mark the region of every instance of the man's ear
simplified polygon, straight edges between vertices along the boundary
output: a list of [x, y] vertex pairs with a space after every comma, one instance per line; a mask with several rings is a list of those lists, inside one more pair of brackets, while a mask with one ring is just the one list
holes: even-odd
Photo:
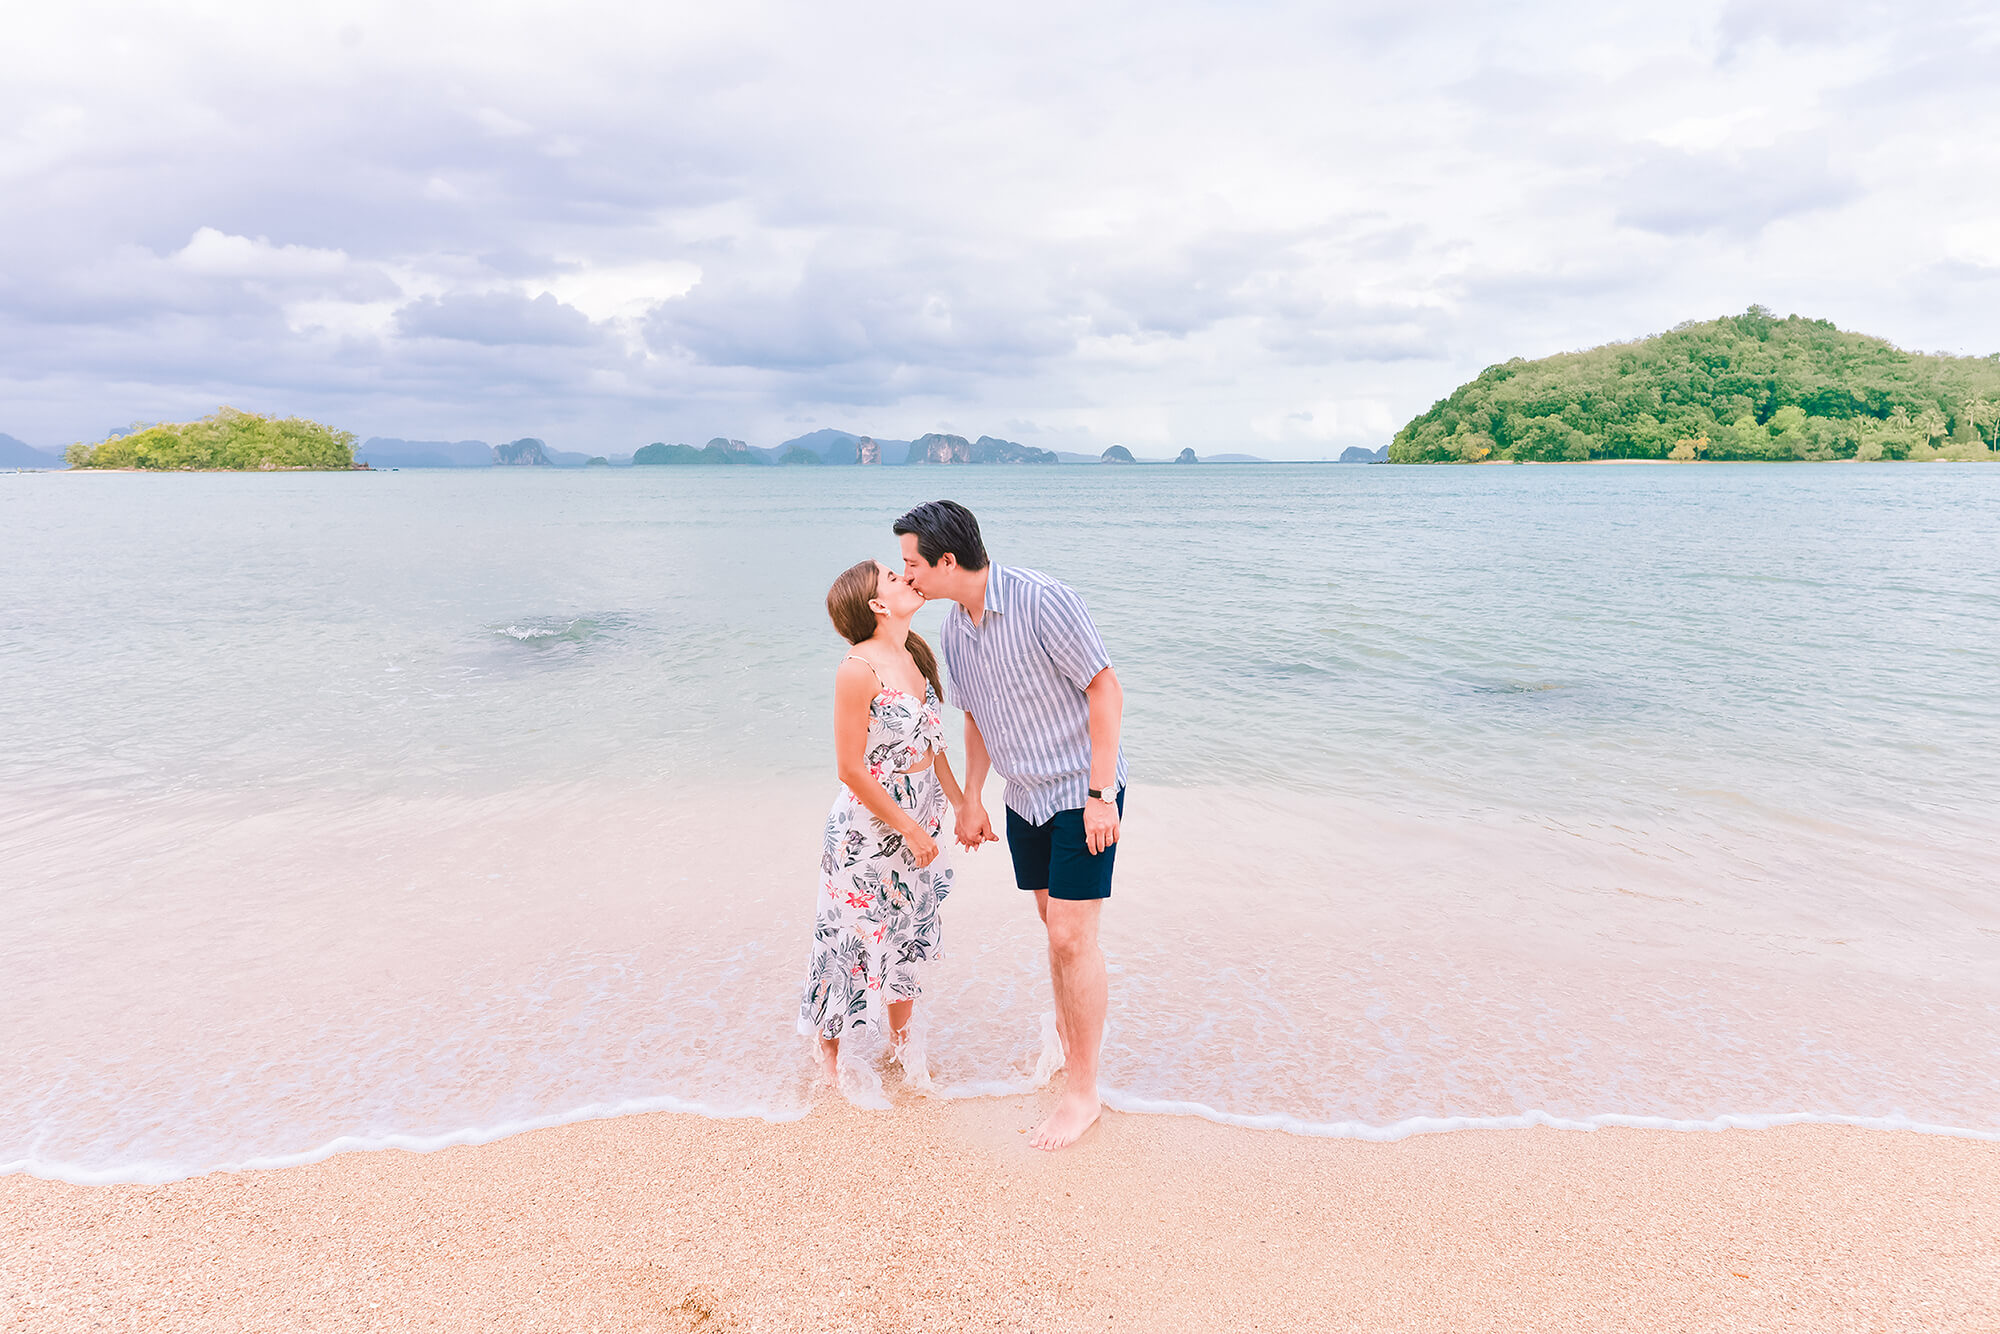
[[957, 561], [955, 553], [947, 551], [941, 554], [934, 568], [941, 570], [957, 568]]

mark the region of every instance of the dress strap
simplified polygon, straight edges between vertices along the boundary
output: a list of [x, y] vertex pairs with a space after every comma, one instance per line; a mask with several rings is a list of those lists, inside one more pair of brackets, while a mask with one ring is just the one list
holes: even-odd
[[878, 684], [886, 684], [882, 679], [879, 672], [869, 660], [859, 655], [849, 654], [846, 659], [863, 662], [877, 678]]

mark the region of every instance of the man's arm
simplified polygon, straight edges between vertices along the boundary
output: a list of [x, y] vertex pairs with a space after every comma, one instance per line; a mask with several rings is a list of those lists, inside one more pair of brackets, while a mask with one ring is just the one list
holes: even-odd
[[[1088, 710], [1088, 727], [1090, 743], [1089, 788], [1103, 792], [1114, 786], [1117, 780], [1122, 708], [1122, 689], [1112, 668], [1107, 666], [1097, 673], [1085, 688]], [[1084, 808], [1084, 825], [1088, 850], [1094, 855], [1119, 840], [1120, 815], [1116, 804], [1087, 798]]]
[[967, 767], [962, 800], [955, 813], [955, 831], [959, 842], [970, 850], [985, 842], [998, 840], [983, 805], [983, 790], [990, 767], [990, 759], [982, 736], [971, 712], [964, 713], [967, 754]]

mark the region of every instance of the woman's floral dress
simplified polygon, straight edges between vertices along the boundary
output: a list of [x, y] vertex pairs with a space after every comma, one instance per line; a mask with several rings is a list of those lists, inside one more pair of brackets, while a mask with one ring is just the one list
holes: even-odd
[[[918, 997], [922, 967], [941, 956], [939, 906], [949, 892], [952, 875], [943, 852], [926, 867], [919, 869], [902, 835], [879, 821], [844, 784], [825, 825], [812, 959], [798, 1022], [800, 1033], [834, 1041], [850, 1026], [887, 1028], [885, 1003]], [[885, 685], [871, 702], [865, 756], [869, 771], [897, 803], [935, 838], [940, 834], [946, 803], [934, 766], [907, 773], [931, 751], [943, 752], [943, 732], [938, 695], [927, 683], [923, 700]]]

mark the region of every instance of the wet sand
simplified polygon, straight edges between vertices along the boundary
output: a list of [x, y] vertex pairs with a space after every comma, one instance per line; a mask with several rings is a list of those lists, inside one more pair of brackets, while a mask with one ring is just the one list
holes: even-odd
[[1043, 1156], [1025, 1142], [1050, 1093], [959, 1102], [912, 1100], [885, 1114], [822, 1102], [803, 1122], [717, 1121], [668, 1113], [583, 1123], [430, 1154], [363, 1152], [278, 1171], [212, 1175], [161, 1186], [81, 1187], [17, 1176], [0, 1179], [0, 1329], [673, 1331], [1194, 1330], [1725, 1330], [2000, 1330], [2000, 1142], [1810, 1125], [1758, 1131], [1459, 1131], [1379, 1144], [1248, 1131], [1186, 1118], [1111, 1114], [1071, 1152]]

